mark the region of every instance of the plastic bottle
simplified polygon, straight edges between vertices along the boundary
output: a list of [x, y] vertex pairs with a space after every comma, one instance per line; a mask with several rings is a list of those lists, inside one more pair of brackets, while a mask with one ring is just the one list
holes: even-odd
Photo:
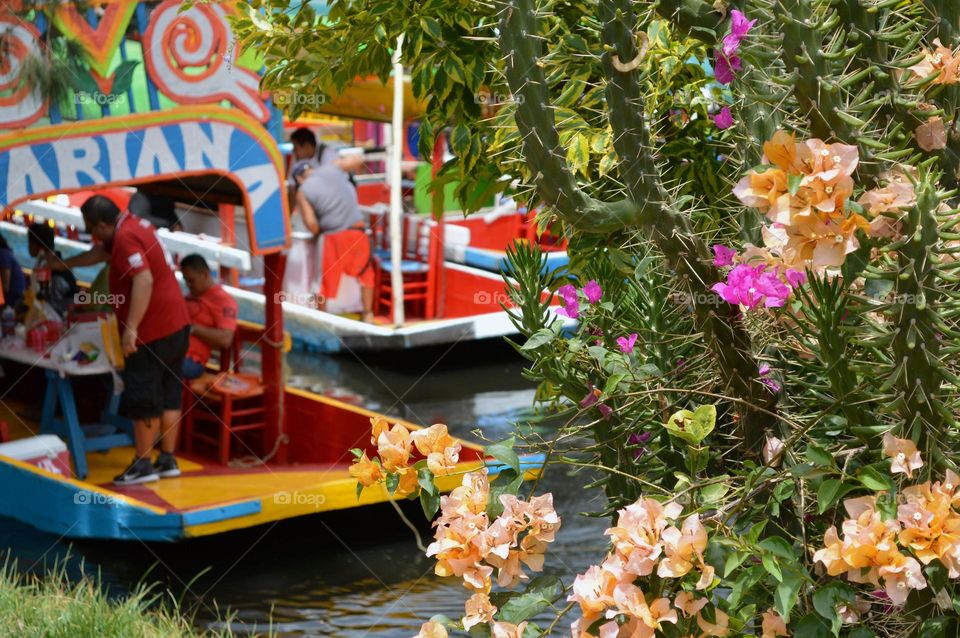
[[2, 326], [2, 335], [4, 338], [14, 336], [16, 327], [16, 318], [14, 310], [11, 306], [6, 306], [0, 316], [0, 326]]

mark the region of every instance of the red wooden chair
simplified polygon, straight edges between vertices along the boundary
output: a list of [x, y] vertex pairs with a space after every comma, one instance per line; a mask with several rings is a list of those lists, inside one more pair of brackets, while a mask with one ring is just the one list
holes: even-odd
[[[440, 246], [439, 228], [436, 222], [429, 218], [417, 215], [404, 215], [401, 248], [401, 270], [405, 311], [409, 312], [410, 316], [431, 319], [435, 317], [436, 308], [437, 271], [430, 265], [435, 263]], [[385, 216], [379, 223], [379, 231], [375, 233], [374, 268], [375, 279], [374, 314], [391, 314], [393, 305], [392, 264], [389, 248], [389, 230]], [[382, 247], [385, 240], [388, 248]]]
[[238, 329], [231, 347], [220, 351], [220, 373], [206, 373], [199, 378], [185, 385], [184, 396], [184, 424], [183, 445], [186, 452], [192, 452], [196, 441], [216, 446], [218, 462], [225, 465], [229, 462], [233, 437], [244, 432], [260, 430], [262, 447], [264, 453], [268, 446], [263, 392], [264, 388], [258, 376], [240, 373], [242, 362], [241, 339]]

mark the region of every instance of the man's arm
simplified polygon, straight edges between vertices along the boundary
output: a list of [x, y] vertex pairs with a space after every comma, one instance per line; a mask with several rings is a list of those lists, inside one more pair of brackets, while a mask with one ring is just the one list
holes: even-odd
[[320, 227], [315, 210], [305, 196], [301, 189], [296, 194], [297, 205], [306, 226], [312, 234], [317, 235], [320, 233]]
[[211, 347], [224, 349], [228, 348], [232, 345], [234, 336], [234, 331], [229, 329], [203, 326], [196, 324], [191, 324], [191, 334], [199, 339]]
[[86, 252], [64, 260], [54, 259], [50, 260], [50, 266], [52, 270], [62, 271], [79, 267], [90, 266], [107, 261], [110, 256], [102, 244], [97, 244]]
[[137, 330], [147, 310], [152, 293], [153, 285], [153, 278], [149, 269], [145, 269], [133, 276], [130, 294], [129, 309], [122, 338], [122, 346], [125, 356], [137, 351]]

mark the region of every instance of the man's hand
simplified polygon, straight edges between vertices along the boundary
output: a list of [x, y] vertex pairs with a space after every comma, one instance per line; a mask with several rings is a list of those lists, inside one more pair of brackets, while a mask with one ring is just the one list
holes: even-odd
[[123, 332], [122, 339], [122, 348], [124, 356], [128, 356], [136, 352], [138, 348], [137, 345], [138, 334], [136, 329], [126, 326]]

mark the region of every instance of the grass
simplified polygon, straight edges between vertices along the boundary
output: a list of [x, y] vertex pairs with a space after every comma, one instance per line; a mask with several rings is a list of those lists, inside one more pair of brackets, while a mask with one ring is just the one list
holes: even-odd
[[18, 575], [13, 564], [5, 564], [0, 571], [0, 636], [15, 636], [22, 638], [225, 638], [235, 635], [229, 630], [229, 622], [221, 623], [228, 628], [215, 632], [202, 632], [193, 627], [189, 618], [180, 612], [180, 606], [175, 600], [167, 601], [152, 588], [140, 586], [123, 599], [110, 599], [95, 582], [86, 576], [80, 582], [69, 582], [63, 569], [55, 569], [43, 577]]

